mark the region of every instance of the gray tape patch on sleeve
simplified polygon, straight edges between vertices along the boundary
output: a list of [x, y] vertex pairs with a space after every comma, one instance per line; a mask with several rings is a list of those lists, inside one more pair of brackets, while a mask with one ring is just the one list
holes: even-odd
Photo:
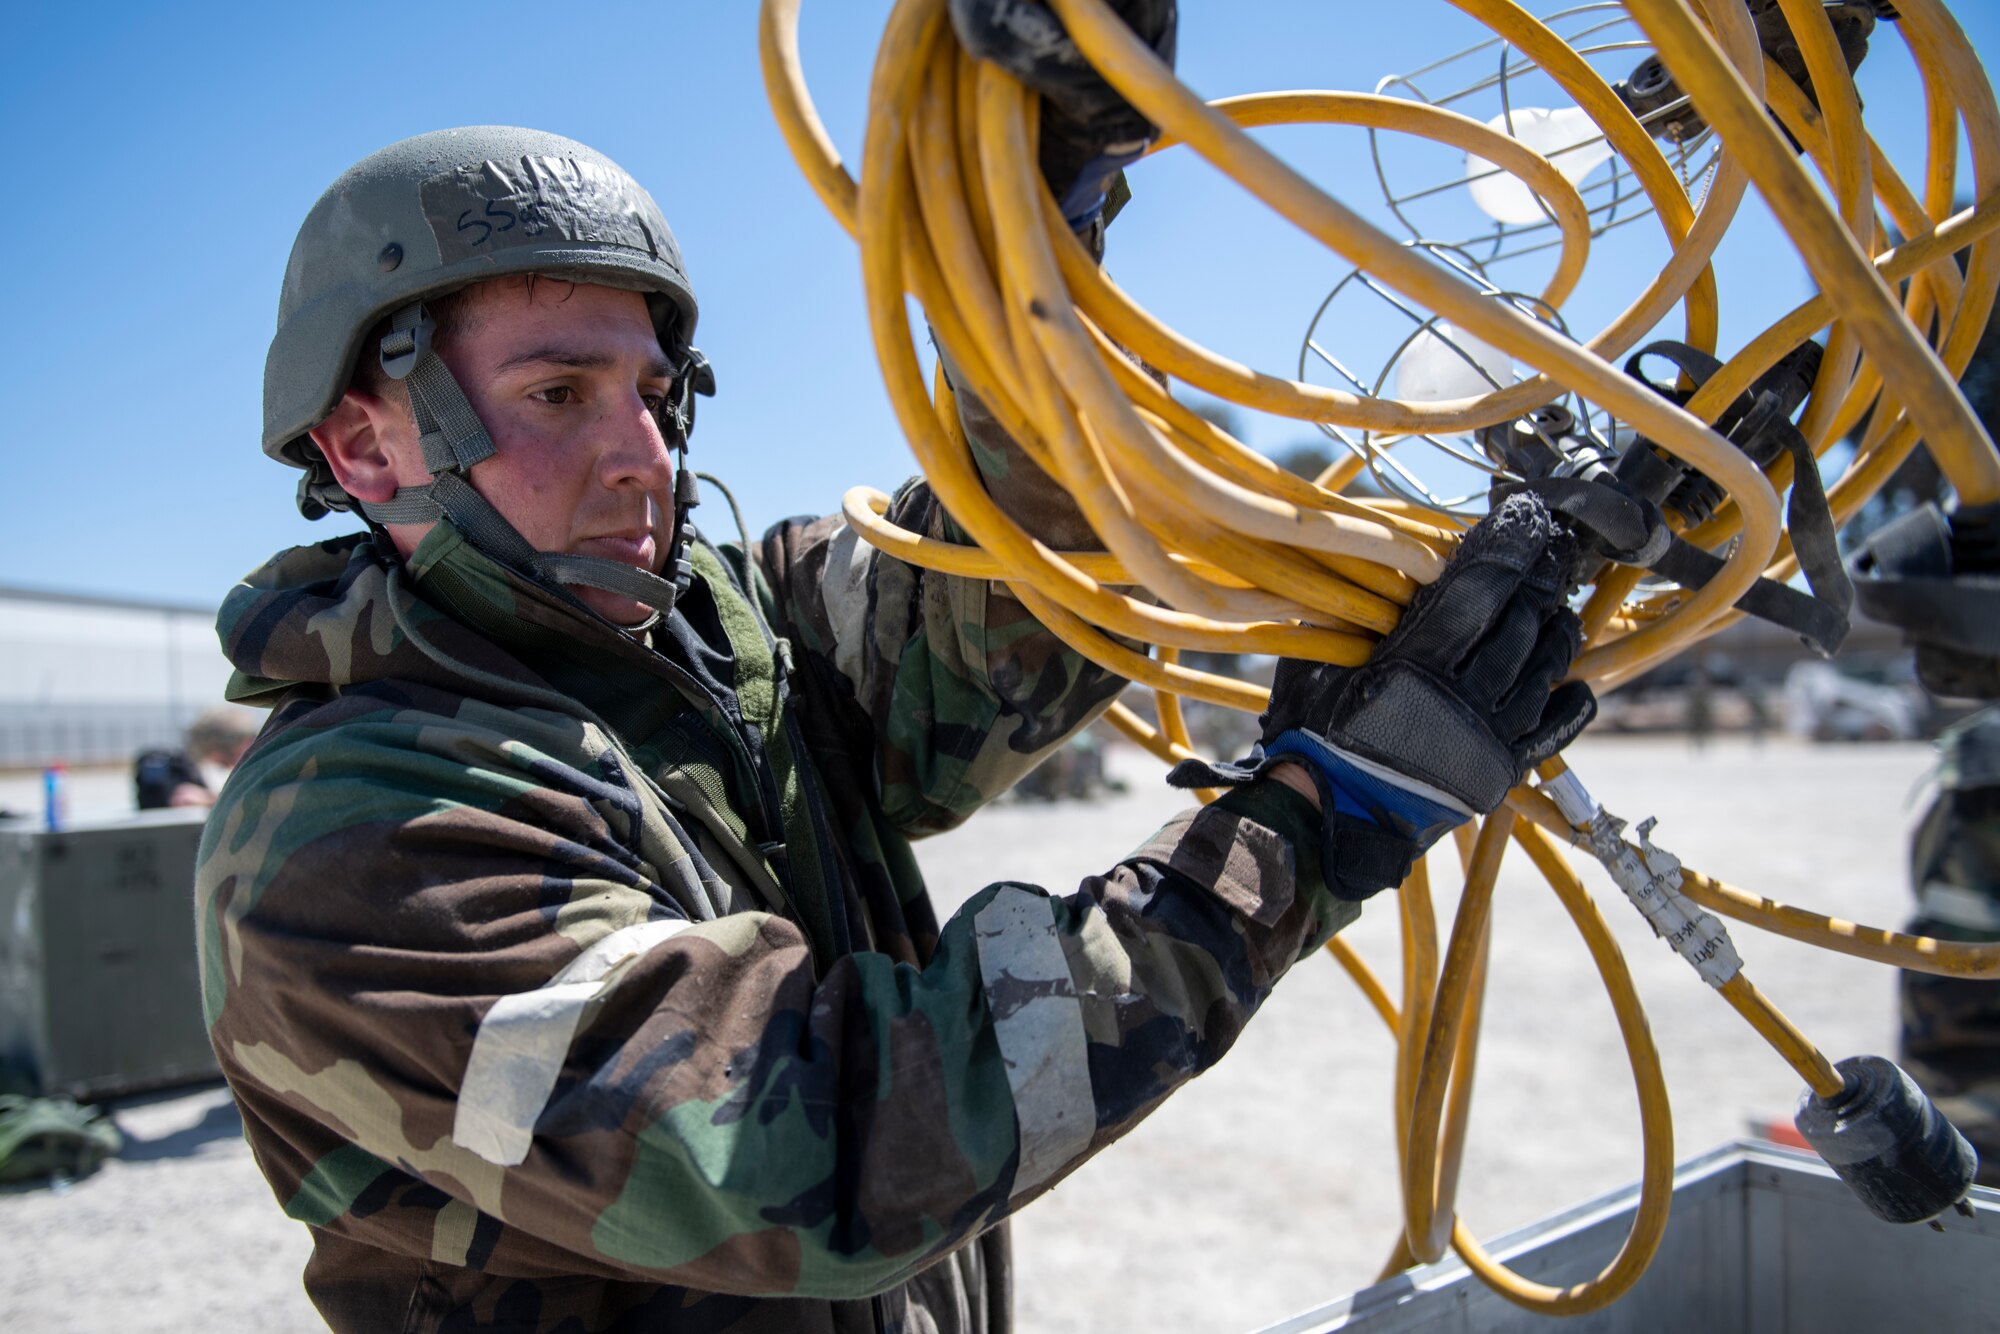
[[1013, 1194], [1017, 1196], [1053, 1177], [1087, 1149], [1095, 1132], [1096, 1110], [1090, 1079], [1082, 1012], [1055, 923], [1052, 900], [1009, 884], [975, 916], [974, 929], [982, 978], [1015, 1105], [1020, 1137], [1020, 1153]]
[[1204, 806], [1179, 814], [1131, 855], [1133, 860], [1149, 860], [1168, 867], [1207, 888], [1230, 907], [1264, 926], [1275, 924], [1295, 901], [1297, 874], [1295, 854], [1287, 838], [1236, 813], [1214, 806]]
[[452, 1141], [492, 1163], [510, 1167], [524, 1161], [532, 1144], [534, 1127], [555, 1088], [576, 1033], [589, 1006], [617, 980], [611, 974], [627, 961], [646, 952], [693, 924], [685, 920], [661, 918], [618, 929], [589, 946], [544, 985], [530, 991], [501, 997], [484, 1015], [477, 1031], [456, 1104]]

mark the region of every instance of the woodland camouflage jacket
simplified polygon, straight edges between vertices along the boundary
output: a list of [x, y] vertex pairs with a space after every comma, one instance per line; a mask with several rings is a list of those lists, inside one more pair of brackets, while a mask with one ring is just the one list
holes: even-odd
[[[283, 553], [231, 593], [219, 620], [237, 699], [273, 707], [272, 722], [220, 795], [202, 847], [196, 906], [207, 1019], [257, 1159], [288, 1214], [314, 1231], [307, 1289], [335, 1330], [1004, 1331], [1010, 1283], [1002, 1221], [1220, 1057], [1280, 974], [1354, 915], [1319, 878], [1317, 816], [1289, 789], [1259, 783], [1178, 818], [1124, 861], [1062, 898], [1013, 882], [989, 885], [939, 928], [907, 841], [957, 824], [1105, 706], [1121, 685], [1064, 648], [997, 585], [925, 574], [875, 552], [830, 518], [775, 527], [755, 556], [771, 641], [741, 589], [753, 577], [741, 550], [699, 548], [695, 588], [646, 646], [503, 572], [441, 524], [405, 564], [360, 535]], [[891, 517], [935, 536], [952, 531], [921, 484], [898, 496]]]

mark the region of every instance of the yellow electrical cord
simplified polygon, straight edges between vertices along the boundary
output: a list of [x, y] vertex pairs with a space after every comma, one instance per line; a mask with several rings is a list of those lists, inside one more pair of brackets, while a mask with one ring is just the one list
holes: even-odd
[[[1843, 954], [1929, 974], [1973, 978], [2000, 978], [2000, 944], [1944, 941], [1857, 924], [1754, 895], [1683, 865], [1681, 892], [1705, 909], [1775, 934]], [[1575, 832], [1551, 800], [1536, 789], [1524, 786], [1511, 791], [1506, 802], [1517, 814], [1565, 840], [1574, 840]]]
[[[1587, 273], [1591, 220], [1578, 191], [1544, 156], [1468, 117], [1408, 100], [1344, 92], [1276, 92], [1202, 104], [1097, 0], [1048, 0], [1087, 59], [1165, 134], [1154, 152], [1185, 146], [1374, 279], [1530, 366], [1533, 378], [1451, 403], [1403, 402], [1270, 375], [1187, 340], [1130, 299], [1092, 259], [1060, 218], [1035, 166], [1036, 99], [959, 48], [939, 0], [898, 0], [877, 53], [859, 181], [848, 173], [810, 101], [796, 41], [800, 0], [763, 0], [759, 39], [765, 82], [783, 136], [817, 195], [859, 244], [872, 334], [894, 409], [933, 491], [973, 542], [959, 546], [896, 528], [881, 492], [855, 487], [842, 506], [862, 539], [917, 566], [1006, 583], [1035, 616], [1086, 658], [1156, 691], [1158, 726], [1116, 703], [1107, 718], [1167, 763], [1193, 756], [1182, 698], [1256, 712], [1268, 699], [1263, 687], [1180, 665], [1180, 650], [1274, 654], [1356, 664], [1451, 553], [1463, 522], [1402, 503], [1342, 495], [1360, 465], [1346, 460], [1312, 481], [1294, 477], [1179, 402], [1139, 365], [1249, 409], [1379, 433], [1462, 432], [1512, 419], [1574, 391], [1721, 485], [1726, 501], [1686, 537], [1725, 556], [1724, 568], [1701, 590], [1642, 591], [1640, 570], [1611, 568], [1585, 599], [1578, 676], [1610, 689], [1739, 617], [1732, 604], [1759, 575], [1785, 579], [1797, 569], [1778, 499], [1792, 479], [1789, 453], [1762, 472], [1709, 424], [1804, 338], [1828, 327], [1827, 348], [1799, 425], [1818, 454], [1874, 413], [1853, 460], [1827, 490], [1836, 523], [1852, 517], [1921, 439], [1966, 502], [2000, 499], [2000, 458], [1955, 387], [2000, 292], [2000, 110], [1976, 58], [1939, 0], [1899, 0], [1901, 34], [1924, 82], [1927, 161], [1920, 191], [1910, 186], [1873, 140], [1819, 0], [1780, 0], [1819, 100], [1815, 103], [1764, 57], [1745, 10], [1729, 0], [1629, 0], [1627, 8], [1723, 143], [1699, 209], [1648, 131], [1590, 63], [1513, 0], [1450, 0], [1548, 73], [1598, 125], [1643, 191], [1672, 249], [1663, 268], [1602, 331], [1575, 343], [1380, 232], [1267, 152], [1246, 130], [1269, 125], [1340, 124], [1439, 142], [1493, 162], [1535, 192], [1554, 219], [1560, 247], [1541, 300], [1558, 307]], [[1494, 815], [1459, 833], [1467, 880], [1442, 958], [1424, 863], [1401, 889], [1401, 1003], [1344, 940], [1328, 946], [1397, 1037], [1395, 1104], [1406, 1219], [1385, 1274], [1456, 1248], [1476, 1274], [1514, 1302], [1553, 1315], [1597, 1310], [1631, 1288], [1659, 1245], [1671, 1196], [1673, 1133], [1659, 1060], [1621, 953], [1560, 845], [1581, 838], [1545, 793], [1524, 785]], [[1494, 883], [1510, 840], [1521, 847], [1577, 924], [1610, 996], [1639, 1092], [1644, 1162], [1639, 1204], [1626, 1242], [1597, 1278], [1561, 1290], [1530, 1282], [1489, 1258], [1453, 1212], [1472, 1087]], [[1715, 351], [1720, 301], [1710, 261], [1752, 186], [1784, 224], [1822, 290], [1750, 340], [1680, 410], [1611, 364], [1679, 307], [1687, 343]], [[908, 295], [921, 304], [961, 383], [1076, 501], [1106, 549], [1059, 553], [1028, 535], [986, 495], [941, 369], [927, 390], [905, 314]], [[1709, 911], [1824, 948], [1939, 974], [2000, 977], [2000, 946], [1935, 941], [1848, 923], [1752, 895], [1683, 866], [1683, 894]], [[1740, 972], [1716, 990], [1820, 1094], [1841, 1088], [1833, 1065]], [[1960, 125], [1972, 149], [1975, 204], [1952, 217]], [[1889, 249], [1876, 210], [1907, 239]], [[1772, 122], [1772, 111], [1804, 151], [1796, 156]]]

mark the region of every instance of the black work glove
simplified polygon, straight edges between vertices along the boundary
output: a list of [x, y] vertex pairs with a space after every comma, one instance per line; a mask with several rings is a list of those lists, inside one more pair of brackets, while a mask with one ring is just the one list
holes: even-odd
[[[997, 63], [1042, 98], [1039, 156], [1041, 170], [1073, 230], [1088, 236], [1102, 219], [1110, 186], [1122, 169], [1143, 154], [1160, 132], [1087, 63], [1053, 12], [1034, 0], [950, 0], [949, 14], [961, 44], [975, 57]], [[1174, 63], [1178, 0], [1109, 0], [1112, 9], [1170, 66]]]
[[2000, 699], [2000, 504], [1958, 508], [1949, 513], [1928, 503], [1884, 526], [1872, 535], [1849, 562], [1859, 607], [1869, 617], [1897, 626], [1914, 651], [1918, 679], [1933, 693], [1957, 698]]
[[1281, 659], [1257, 750], [1231, 766], [1185, 761], [1168, 776], [1176, 787], [1230, 786], [1250, 781], [1284, 758], [1305, 763], [1319, 789], [1324, 823], [1322, 865], [1335, 895], [1356, 901], [1403, 881], [1414, 859], [1459, 822], [1494, 810], [1530, 768], [1559, 752], [1596, 714], [1594, 695], [1582, 681], [1558, 685], [1580, 648], [1581, 625], [1566, 603], [1580, 557], [1578, 542], [1537, 494], [1510, 495], [1467, 535], [1437, 580], [1419, 591], [1399, 624], [1358, 669]]

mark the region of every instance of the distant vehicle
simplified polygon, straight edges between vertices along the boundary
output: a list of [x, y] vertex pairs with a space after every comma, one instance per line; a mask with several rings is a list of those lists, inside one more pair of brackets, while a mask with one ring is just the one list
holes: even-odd
[[1927, 704], [1921, 690], [1915, 683], [1868, 679], [1828, 662], [1798, 662], [1788, 671], [1784, 686], [1784, 713], [1788, 732], [1817, 741], [1869, 741], [1910, 740], [1920, 737]]

